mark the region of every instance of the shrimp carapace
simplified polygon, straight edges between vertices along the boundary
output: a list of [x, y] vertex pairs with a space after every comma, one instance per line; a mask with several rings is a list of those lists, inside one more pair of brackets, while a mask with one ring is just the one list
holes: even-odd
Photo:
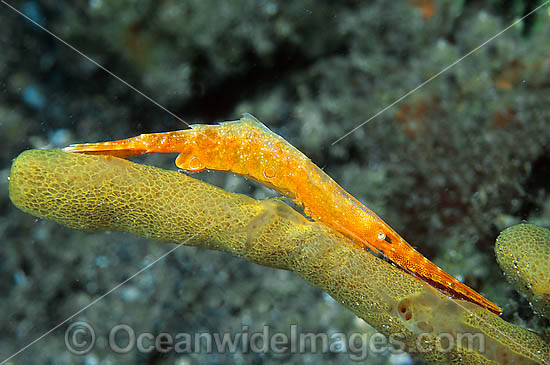
[[63, 150], [71, 152], [105, 154], [123, 158], [148, 153], [164, 152], [177, 153], [176, 165], [186, 171], [195, 172], [207, 169], [231, 172], [253, 179], [274, 189], [301, 205], [308, 216], [336, 230], [362, 246], [382, 253], [391, 261], [435, 287], [452, 296], [470, 301], [488, 309], [494, 313], [501, 314], [500, 308], [438, 267], [415, 250], [396, 232], [373, 212], [343, 189], [330, 177], [301, 152], [281, 137], [271, 131], [249, 114], [245, 114], [239, 121], [223, 122], [217, 125], [192, 125], [190, 129], [162, 133], [146, 134], [118, 141], [71, 145]]

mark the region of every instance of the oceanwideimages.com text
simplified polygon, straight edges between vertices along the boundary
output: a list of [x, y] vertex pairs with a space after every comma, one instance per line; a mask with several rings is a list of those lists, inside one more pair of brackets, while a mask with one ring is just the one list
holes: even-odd
[[[128, 324], [117, 324], [107, 332], [101, 342], [106, 344], [111, 351], [118, 354], [126, 354], [136, 351], [143, 353], [157, 352], [162, 353], [174, 352], [179, 354], [198, 353], [271, 353], [275, 354], [296, 353], [347, 353], [352, 361], [365, 361], [370, 354], [379, 354], [386, 353], [395, 354], [433, 351], [450, 352], [457, 346], [483, 352], [485, 344], [483, 335], [468, 333], [454, 335], [442, 333], [435, 337], [428, 333], [419, 335], [416, 342], [412, 348], [404, 342], [404, 334], [396, 333], [385, 336], [380, 333], [345, 333], [341, 332], [325, 333], [301, 332], [297, 325], [291, 325], [288, 332], [276, 332], [268, 325], [263, 326], [262, 331], [251, 331], [249, 326], [243, 325], [237, 332], [183, 332], [177, 333], [161, 332], [157, 333], [137, 332]], [[76, 355], [84, 355], [92, 352], [97, 343], [99, 335], [90, 323], [82, 321], [70, 323], [64, 334], [65, 345], [70, 352]]]

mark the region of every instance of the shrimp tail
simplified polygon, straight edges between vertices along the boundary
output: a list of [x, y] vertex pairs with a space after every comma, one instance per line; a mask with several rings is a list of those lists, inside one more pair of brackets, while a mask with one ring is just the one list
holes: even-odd
[[142, 134], [138, 136], [126, 139], [106, 142], [74, 144], [64, 148], [63, 151], [68, 152], [102, 155], [108, 155], [121, 158], [125, 158], [144, 154], [160, 152], [182, 152], [180, 146], [175, 146], [173, 141], [178, 139], [184, 131], [175, 131], [171, 132], [161, 133]]
[[123, 145], [115, 145], [111, 142], [104, 143], [96, 143], [74, 144], [64, 148], [62, 150], [66, 152], [73, 152], [86, 154], [103, 155], [108, 155], [121, 158], [126, 158], [141, 155], [147, 153], [146, 150], [142, 149], [129, 148]]

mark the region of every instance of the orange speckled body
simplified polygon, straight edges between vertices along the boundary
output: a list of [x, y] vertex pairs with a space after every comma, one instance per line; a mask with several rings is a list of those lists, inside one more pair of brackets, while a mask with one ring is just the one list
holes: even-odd
[[107, 154], [120, 157], [127, 157], [146, 153], [167, 152], [180, 152], [175, 165], [184, 170], [194, 172], [206, 169], [221, 171], [229, 171], [255, 180], [272, 188], [303, 206], [305, 213], [313, 219], [333, 228], [364, 247], [381, 252], [400, 267], [422, 279], [433, 286], [455, 297], [473, 302], [500, 315], [500, 308], [432, 263], [414, 249], [396, 232], [373, 212], [343, 189], [307, 157], [281, 137], [274, 133], [250, 115], [246, 115], [239, 121], [222, 123], [218, 125], [195, 125], [190, 129], [164, 133], [146, 134], [124, 140], [110, 142], [75, 145], [65, 148], [66, 151], [74, 152]]

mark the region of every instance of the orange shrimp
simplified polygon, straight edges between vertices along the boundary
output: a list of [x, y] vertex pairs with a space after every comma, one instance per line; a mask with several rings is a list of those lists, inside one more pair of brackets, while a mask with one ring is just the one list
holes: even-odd
[[240, 121], [223, 122], [218, 125], [192, 125], [190, 129], [162, 133], [146, 134], [123, 140], [100, 143], [77, 144], [66, 147], [65, 151], [82, 153], [105, 154], [124, 158], [148, 153], [179, 152], [175, 164], [187, 172], [196, 172], [208, 169], [235, 173], [257, 181], [272, 188], [303, 206], [306, 214], [314, 220], [319, 221], [343, 234], [363, 247], [382, 253], [390, 260], [408, 272], [452, 296], [473, 302], [497, 314], [501, 314], [500, 308], [432, 263], [413, 248], [396, 232], [373, 212], [347, 192], [300, 151], [248, 114], [244, 114]]

